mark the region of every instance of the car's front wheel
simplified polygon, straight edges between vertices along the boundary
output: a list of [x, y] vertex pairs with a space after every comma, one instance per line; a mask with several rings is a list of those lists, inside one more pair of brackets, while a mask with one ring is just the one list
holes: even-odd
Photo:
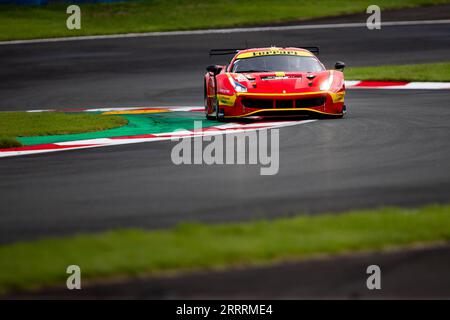
[[223, 119], [220, 115], [219, 104], [219, 102], [216, 94], [215, 97], [214, 101], [214, 106], [216, 117], [215, 115], [216, 121], [220, 121]]
[[346, 105], [343, 105], [342, 110], [342, 118], [345, 117], [345, 116], [347, 112], [347, 110]]
[[208, 111], [209, 111], [208, 103], [207, 88], [206, 81], [204, 84], [204, 101], [205, 113], [206, 119], [210, 120], [214, 120], [214, 117], [209, 115]]

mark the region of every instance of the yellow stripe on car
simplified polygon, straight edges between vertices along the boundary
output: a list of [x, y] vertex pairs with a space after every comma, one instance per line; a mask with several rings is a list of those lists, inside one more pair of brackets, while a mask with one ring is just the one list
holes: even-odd
[[228, 96], [230, 95], [224, 95], [218, 94], [217, 97], [219, 104], [220, 105], [230, 106], [234, 106], [236, 98], [236, 95]]
[[245, 117], [262, 112], [266, 112], [268, 111], [272, 112], [285, 111], [308, 111], [321, 114], [333, 116], [340, 116], [343, 114], [341, 113], [329, 113], [309, 108], [290, 108], [288, 109], [284, 108], [280, 108], [278, 109], [262, 109], [251, 112], [246, 114], [234, 116], [225, 116], [225, 118], [240, 118]]
[[344, 102], [345, 92], [341, 92], [335, 93], [329, 92], [330, 96], [332, 97], [333, 103], [335, 103]]

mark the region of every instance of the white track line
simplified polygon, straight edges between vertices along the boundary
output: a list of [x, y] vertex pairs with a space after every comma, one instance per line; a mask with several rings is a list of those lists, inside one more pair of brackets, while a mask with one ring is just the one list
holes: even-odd
[[[90, 40], [109, 39], [131, 38], [148, 37], [179, 36], [214, 34], [223, 34], [236, 33], [253, 32], [276, 31], [304, 30], [319, 29], [353, 28], [358, 27], [366, 27], [366, 22], [361, 23], [348, 23], [305, 25], [276, 26], [268, 27], [233, 28], [221, 29], [210, 29], [202, 30], [180, 31], [157, 32], [137, 33], [133, 33], [109, 35], [84, 36], [53, 38], [24, 40], [0, 41], [0, 45], [28, 44], [37, 43], [44, 43], [70, 41]], [[450, 19], [443, 19], [445, 20], [399, 21], [390, 21], [382, 22], [382, 27], [403, 26], [450, 24]]]

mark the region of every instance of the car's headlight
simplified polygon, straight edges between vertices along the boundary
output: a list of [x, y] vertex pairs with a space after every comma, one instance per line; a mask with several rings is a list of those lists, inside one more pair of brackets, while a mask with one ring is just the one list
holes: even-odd
[[243, 85], [234, 80], [231, 76], [229, 76], [229, 80], [231, 84], [237, 93], [238, 92], [247, 92], [247, 88]]
[[330, 73], [329, 77], [324, 81], [322, 83], [320, 86], [320, 90], [323, 91], [331, 90], [330, 89], [333, 82], [334, 76], [333, 78], [333, 73]]

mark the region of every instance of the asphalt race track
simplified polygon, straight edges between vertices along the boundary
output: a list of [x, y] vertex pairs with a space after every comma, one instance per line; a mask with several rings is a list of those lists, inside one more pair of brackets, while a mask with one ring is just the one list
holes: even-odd
[[[259, 166], [229, 166], [173, 165], [170, 158], [173, 142], [141, 144], [4, 159], [0, 160], [0, 191], [2, 203], [0, 219], [0, 243], [124, 227], [162, 228], [172, 226], [182, 221], [221, 222], [267, 217], [271, 218], [301, 213], [314, 213], [388, 205], [416, 206], [422, 204], [450, 202], [449, 90], [354, 90], [348, 92], [349, 116], [342, 120], [326, 120], [280, 129], [280, 172], [274, 176], [259, 176]], [[326, 29], [273, 32], [135, 38], [0, 46], [0, 78], [8, 81], [0, 81], [0, 110], [119, 106], [202, 105], [202, 79], [204, 66], [222, 61], [207, 58], [209, 48], [244, 46], [247, 39], [250, 46], [285, 45], [319, 45], [322, 51], [321, 58], [329, 67], [337, 60], [343, 60], [349, 65], [368, 65], [427, 62], [447, 60], [450, 47], [450, 24], [385, 27], [380, 31], [370, 31], [365, 28]]]
[[225, 64], [230, 57], [219, 57], [209, 58], [208, 53], [211, 48], [245, 47], [245, 40], [252, 47], [276, 45], [281, 46], [305, 46], [318, 45], [321, 49], [320, 59], [330, 68], [339, 60], [344, 61], [350, 66], [416, 63], [448, 60], [450, 24], [437, 25], [395, 26], [373, 31], [363, 28], [321, 29], [289, 31], [200, 35], [97, 40], [19, 45], [0, 46], [0, 78], [9, 80], [0, 82], [0, 110], [22, 110], [50, 108], [108, 107], [150, 105], [203, 105], [203, 77], [207, 65], [219, 63]]
[[0, 227], [1, 242], [86, 231], [93, 231], [121, 227], [167, 227], [186, 220], [197, 220], [215, 222], [279, 216], [304, 212], [309, 213], [386, 205], [415, 205], [449, 201], [450, 185], [450, 143], [448, 139], [450, 110], [444, 102], [449, 93], [431, 91], [354, 91], [350, 92], [351, 109], [348, 118], [341, 120], [324, 120], [298, 126], [282, 128], [280, 132], [280, 170], [276, 176], [260, 176], [259, 166], [229, 166], [173, 165], [170, 155], [175, 142], [159, 142], [26, 157], [2, 159], [0, 170], [2, 200], [7, 204], [2, 211]]

